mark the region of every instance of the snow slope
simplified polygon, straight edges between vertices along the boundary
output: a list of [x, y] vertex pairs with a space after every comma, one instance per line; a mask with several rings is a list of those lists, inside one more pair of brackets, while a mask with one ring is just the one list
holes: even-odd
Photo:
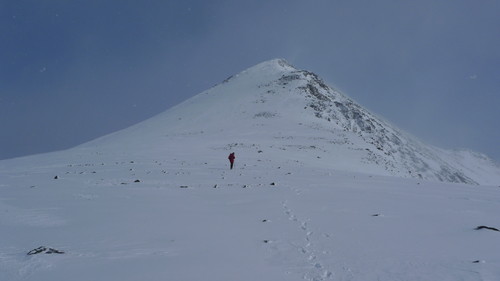
[[348, 97], [327, 85], [314, 73], [296, 69], [283, 60], [277, 59], [259, 64], [227, 79], [222, 83], [149, 120], [125, 130], [84, 145], [87, 149], [94, 146], [98, 148], [121, 145], [118, 150], [134, 149], [141, 152], [148, 149], [159, 151], [177, 141], [175, 137], [189, 135], [201, 141], [195, 145], [184, 149], [198, 149], [201, 154], [215, 146], [232, 142], [246, 145], [258, 145], [261, 149], [282, 151], [280, 157], [302, 161], [312, 165], [347, 171], [362, 171], [374, 174], [474, 184], [492, 185], [500, 183], [500, 167], [484, 155], [473, 153], [467, 155], [439, 149], [425, 144], [371, 113]]
[[[486, 228], [475, 230], [479, 225], [499, 229], [500, 193], [499, 185], [480, 186], [442, 181], [462, 181], [468, 183], [481, 183], [480, 178], [495, 182], [498, 170], [487, 157], [470, 152], [451, 152], [429, 147], [399, 131], [323, 83], [312, 73], [297, 70], [281, 60], [273, 60], [248, 69], [223, 83], [145, 122], [66, 151], [0, 161], [0, 280], [296, 280], [500, 280], [500, 232]], [[26, 255], [29, 251], [40, 246], [50, 247], [66, 253]], [[228, 170], [227, 154], [236, 151], [236, 168]]]
[[[292, 160], [281, 160], [279, 155], [247, 157], [250, 149], [242, 149], [238, 156], [235, 169], [230, 171], [224, 158], [230, 149], [221, 147], [216, 156], [209, 153], [202, 155], [181, 150], [180, 146], [168, 154], [117, 157], [104, 155], [81, 157], [59, 155], [58, 164], [38, 162], [20, 167], [8, 167], [9, 161], [2, 161], [0, 193], [0, 280], [281, 280], [500, 280], [500, 232], [474, 229], [482, 225], [499, 228], [500, 188], [494, 187], [443, 183], [336, 171], [328, 168], [311, 167]], [[27, 252], [40, 246], [52, 247], [66, 254], [43, 254], [27, 256]]]

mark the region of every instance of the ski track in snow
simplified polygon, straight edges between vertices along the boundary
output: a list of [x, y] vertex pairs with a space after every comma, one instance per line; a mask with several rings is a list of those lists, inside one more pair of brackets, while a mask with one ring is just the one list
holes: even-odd
[[283, 211], [290, 221], [294, 222], [297, 225], [304, 236], [303, 240], [303, 244], [299, 245], [295, 245], [297, 249], [303, 256], [309, 266], [309, 272], [305, 273], [303, 277], [304, 280], [313, 281], [322, 281], [334, 278], [333, 277], [333, 273], [325, 267], [324, 263], [319, 259], [314, 246], [314, 233], [310, 229], [308, 225], [308, 221], [299, 219], [293, 210], [289, 206], [288, 201], [283, 201], [282, 204]]

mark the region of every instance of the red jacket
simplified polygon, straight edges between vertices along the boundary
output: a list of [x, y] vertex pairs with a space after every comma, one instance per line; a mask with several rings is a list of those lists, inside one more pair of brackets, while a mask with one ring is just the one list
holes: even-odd
[[229, 154], [228, 158], [230, 162], [234, 162], [235, 157], [234, 153], [230, 153], [230, 156]]

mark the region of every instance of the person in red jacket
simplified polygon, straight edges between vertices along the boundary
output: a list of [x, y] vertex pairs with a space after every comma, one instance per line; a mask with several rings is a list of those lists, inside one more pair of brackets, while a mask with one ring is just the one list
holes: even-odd
[[233, 151], [228, 157], [228, 158], [230, 162], [230, 169], [233, 169], [234, 162], [235, 158], [235, 154]]

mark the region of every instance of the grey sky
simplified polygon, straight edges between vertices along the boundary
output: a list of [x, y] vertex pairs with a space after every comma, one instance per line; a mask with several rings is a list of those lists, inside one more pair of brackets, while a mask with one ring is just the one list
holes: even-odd
[[282, 57], [299, 68], [313, 71], [367, 108], [428, 143], [445, 148], [466, 148], [485, 153], [500, 162], [500, 132], [498, 124], [500, 117], [500, 0], [464, 1], [424, 1], [271, 0], [267, 1], [211, 0], [104, 1], [100, 0], [50, 1], [0, 0], [0, 159], [68, 148], [100, 136], [129, 126], [154, 115], [218, 83], [229, 76], [265, 60]]

